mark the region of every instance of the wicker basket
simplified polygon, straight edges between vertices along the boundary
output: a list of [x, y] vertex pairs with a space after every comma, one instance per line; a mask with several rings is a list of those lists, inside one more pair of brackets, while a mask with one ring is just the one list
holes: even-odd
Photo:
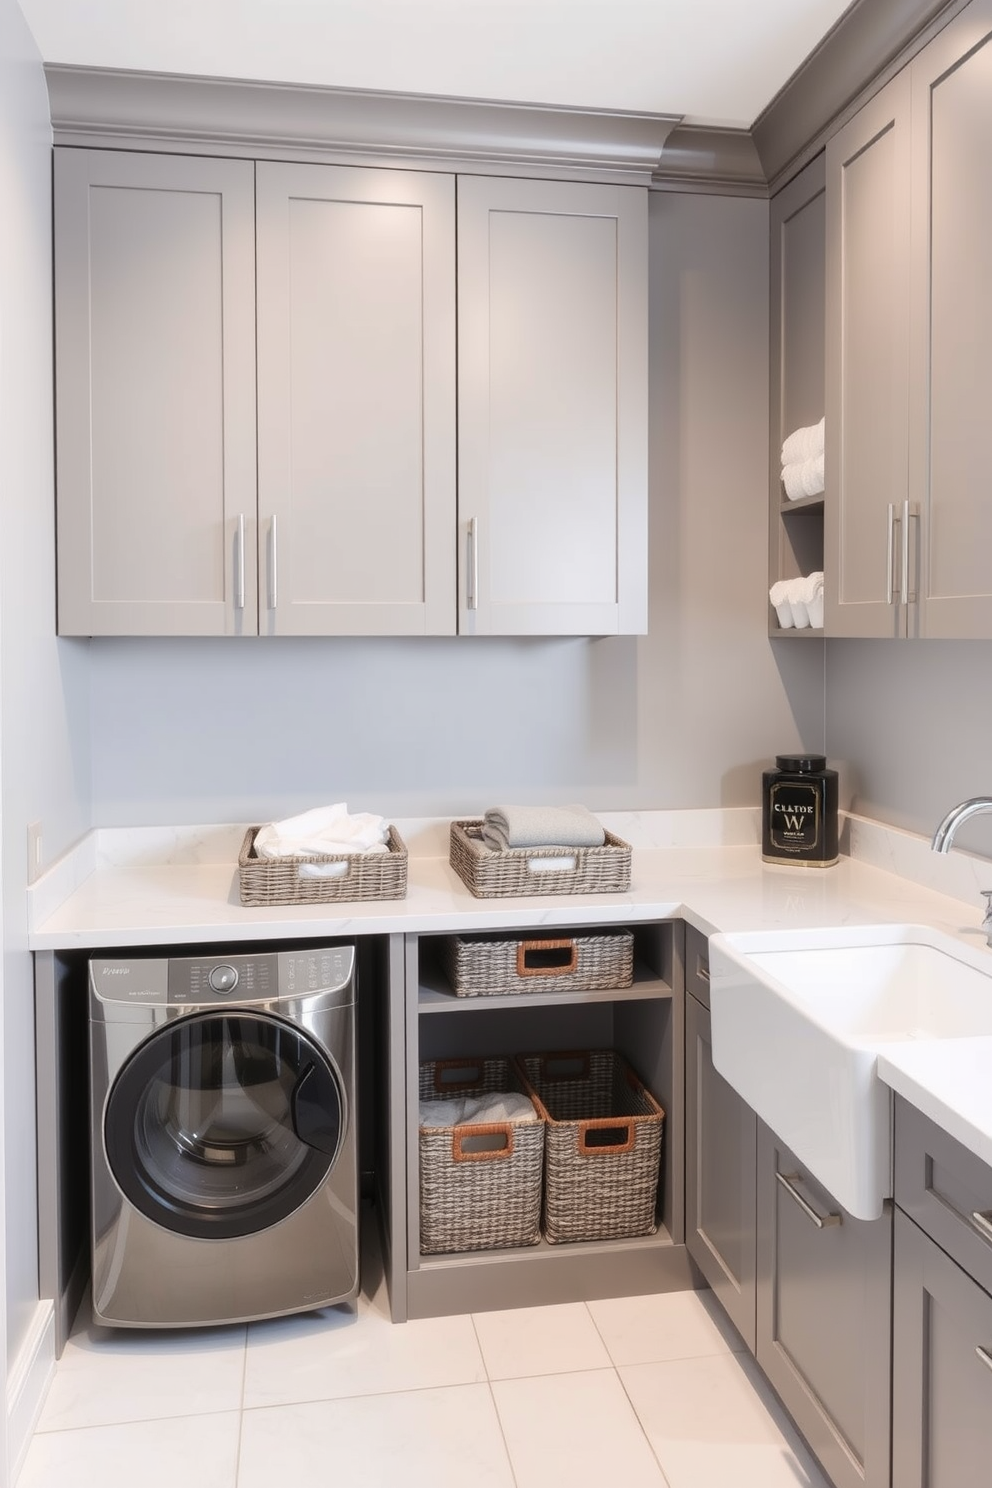
[[[420, 1252], [427, 1254], [533, 1245], [539, 1242], [545, 1135], [544, 1120], [524, 1121], [419, 1128], [420, 1190]], [[420, 1066], [419, 1093], [422, 1100], [451, 1098], [472, 1093], [520, 1092], [524, 1089], [511, 1060], [504, 1058], [470, 1058], [428, 1061]]]
[[551, 1243], [627, 1237], [655, 1233], [664, 1112], [626, 1062], [611, 1049], [518, 1056], [516, 1062], [524, 1084], [546, 1122], [546, 1170], [543, 1215], [544, 1234]]
[[[253, 826], [248, 829], [239, 856], [240, 895], [242, 906], [257, 906], [284, 904], [319, 904], [346, 901], [402, 898], [406, 896], [408, 855], [406, 847], [395, 827], [388, 827], [388, 853], [364, 853], [313, 855], [302, 857], [263, 859], [254, 854], [254, 839], [261, 827]], [[300, 869], [304, 866], [326, 870], [326, 876], [301, 876]]]
[[631, 846], [607, 831], [604, 846], [578, 848], [554, 846], [493, 851], [481, 839], [482, 819], [452, 821], [450, 828], [449, 860], [452, 867], [475, 897], [483, 898], [599, 892], [611, 893], [628, 891], [631, 879]]
[[576, 991], [608, 990], [629, 987], [633, 979], [633, 933], [628, 930], [599, 933], [583, 933], [570, 937], [521, 938], [516, 934], [443, 937], [440, 946], [440, 961], [455, 994], [460, 997]]

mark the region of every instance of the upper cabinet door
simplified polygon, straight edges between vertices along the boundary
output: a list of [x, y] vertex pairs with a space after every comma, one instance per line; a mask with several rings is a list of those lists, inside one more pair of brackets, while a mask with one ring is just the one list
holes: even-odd
[[928, 45], [913, 62], [914, 237], [912, 465], [915, 499], [922, 513], [920, 634], [930, 637], [992, 637], [992, 506], [989, 496], [989, 431], [992, 402], [992, 171], [992, 2], [976, 0]]
[[910, 517], [908, 480], [909, 368], [910, 95], [908, 73], [900, 73], [827, 143], [826, 431], [825, 570], [825, 622], [828, 635], [878, 637], [906, 634], [908, 604], [913, 598], [910, 575]]
[[65, 148], [55, 156], [56, 362], [59, 593], [58, 628], [62, 635], [218, 635], [256, 632], [253, 165], [249, 162]]
[[425, 635], [455, 632], [455, 403], [454, 184], [451, 176], [337, 166], [258, 163], [257, 168], [260, 628], [263, 634]]
[[647, 200], [644, 188], [482, 177], [458, 177], [459, 472], [459, 631], [466, 633], [513, 635], [643, 633], [647, 627]]

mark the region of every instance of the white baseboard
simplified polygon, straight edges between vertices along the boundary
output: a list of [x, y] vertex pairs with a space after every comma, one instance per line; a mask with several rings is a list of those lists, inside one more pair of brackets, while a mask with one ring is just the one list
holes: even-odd
[[56, 1368], [54, 1306], [51, 1300], [38, 1302], [28, 1333], [8, 1373], [6, 1398], [8, 1459], [10, 1468], [10, 1482], [15, 1484]]

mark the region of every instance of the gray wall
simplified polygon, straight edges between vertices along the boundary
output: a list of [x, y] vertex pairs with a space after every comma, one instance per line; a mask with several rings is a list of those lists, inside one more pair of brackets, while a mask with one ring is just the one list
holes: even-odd
[[4, 221], [0, 237], [0, 773], [0, 817], [2, 821], [2, 978], [0, 984], [3, 1054], [3, 1188], [5, 1363], [9, 1366], [28, 1337], [38, 1301], [35, 1172], [33, 982], [26, 927], [27, 822], [42, 819], [52, 853], [72, 842], [89, 823], [89, 769], [85, 648], [59, 646], [54, 637], [50, 147], [47, 91], [37, 50], [14, 0], [0, 0], [0, 196]]
[[[856, 812], [930, 836], [944, 813], [958, 801], [977, 795], [992, 795], [992, 642], [838, 640], [827, 642], [827, 738], [830, 757], [841, 766], [849, 786], [851, 803]], [[960, 846], [992, 855], [992, 817], [969, 822], [956, 839]]]
[[766, 638], [767, 203], [658, 193], [651, 198], [651, 630], [647, 639], [567, 640], [100, 641], [91, 643], [93, 820], [101, 824], [267, 819], [334, 798], [391, 815], [472, 813], [499, 799], [587, 802], [594, 810], [755, 803], [760, 770], [775, 750], [823, 744], [821, 647], [804, 648], [803, 666], [785, 654], [795, 704], [789, 702], [776, 654]]

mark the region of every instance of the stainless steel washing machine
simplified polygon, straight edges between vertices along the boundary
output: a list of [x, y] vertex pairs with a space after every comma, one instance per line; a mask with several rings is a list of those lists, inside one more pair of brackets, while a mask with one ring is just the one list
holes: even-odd
[[214, 954], [177, 958], [92, 959], [89, 970], [92, 1143], [92, 1284], [94, 1321], [113, 1326], [172, 1327], [250, 1320], [306, 1310], [355, 1297], [359, 1281], [355, 1060], [355, 948], [336, 946], [255, 954]]

